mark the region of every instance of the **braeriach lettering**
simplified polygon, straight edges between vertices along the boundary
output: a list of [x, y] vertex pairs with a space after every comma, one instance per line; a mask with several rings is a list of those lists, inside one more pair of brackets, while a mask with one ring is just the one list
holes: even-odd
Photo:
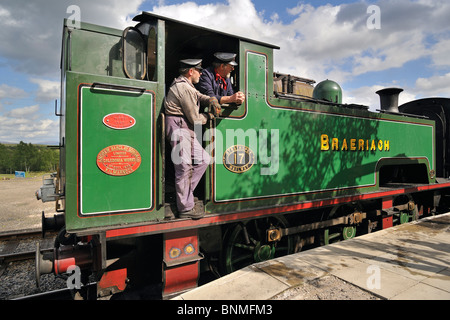
[[346, 139], [339, 139], [334, 137], [330, 139], [328, 135], [322, 134], [320, 143], [321, 151], [378, 151], [390, 151], [390, 140], [372, 139], [358, 139], [354, 138]]

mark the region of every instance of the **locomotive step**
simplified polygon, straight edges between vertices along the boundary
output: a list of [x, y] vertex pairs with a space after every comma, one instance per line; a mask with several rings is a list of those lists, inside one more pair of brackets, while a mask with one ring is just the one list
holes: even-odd
[[[169, 220], [180, 219], [178, 210], [175, 202], [165, 203], [165, 220]], [[193, 210], [196, 213], [204, 213], [204, 206], [203, 201], [195, 197], [194, 199], [195, 203]]]

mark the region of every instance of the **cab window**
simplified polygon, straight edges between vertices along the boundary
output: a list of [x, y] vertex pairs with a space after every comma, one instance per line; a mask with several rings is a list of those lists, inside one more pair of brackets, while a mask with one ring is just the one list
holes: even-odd
[[146, 66], [147, 62], [146, 55], [146, 47], [143, 35], [139, 30], [133, 27], [125, 28], [122, 39], [123, 57], [123, 65], [125, 74], [130, 78], [135, 79], [143, 80], [146, 75]]

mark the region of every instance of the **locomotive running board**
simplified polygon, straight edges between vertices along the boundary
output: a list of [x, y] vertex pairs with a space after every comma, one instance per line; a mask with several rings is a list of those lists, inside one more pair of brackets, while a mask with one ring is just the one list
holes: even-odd
[[450, 188], [450, 180], [446, 179], [440, 179], [441, 183], [429, 185], [411, 185], [395, 189], [389, 188], [384, 188], [380, 191], [370, 193], [338, 197], [327, 199], [321, 199], [294, 204], [267, 208], [261, 208], [256, 210], [222, 214], [208, 214], [204, 217], [198, 220], [184, 219], [178, 219], [167, 221], [161, 221], [144, 224], [144, 223], [122, 227], [118, 226], [114, 229], [99, 228], [95, 232], [93, 229], [81, 230], [76, 235], [91, 235], [96, 232], [104, 232], [107, 240], [117, 239], [123, 237], [138, 236], [191, 229], [223, 224], [244, 219], [252, 219], [274, 214], [285, 214], [303, 211], [320, 207], [332, 206], [352, 202], [379, 199], [398, 196], [404, 194], [408, 194], [427, 191], [433, 191], [446, 188]]

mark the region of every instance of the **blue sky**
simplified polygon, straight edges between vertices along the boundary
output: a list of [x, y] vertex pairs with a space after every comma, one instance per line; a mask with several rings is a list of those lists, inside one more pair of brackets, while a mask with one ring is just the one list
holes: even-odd
[[[62, 21], [70, 16], [66, 9], [73, 4], [80, 7], [81, 21], [122, 29], [133, 24], [132, 17], [142, 11], [150, 11], [180, 20], [271, 43], [282, 47], [275, 52], [274, 63], [275, 70], [320, 81], [330, 79], [337, 81], [344, 90], [344, 103], [356, 103], [368, 105], [371, 110], [378, 109], [379, 99], [375, 91], [385, 87], [401, 87], [405, 90], [400, 96], [400, 103], [431, 96], [449, 96], [450, 78], [450, 2], [442, 0], [314, 1], [274, 0], [196, 0], [192, 1], [164, 0], [1, 0], [0, 5], [0, 109], [0, 142], [16, 142], [58, 144], [59, 118], [54, 115], [54, 100], [59, 98], [60, 69], [59, 71]], [[373, 4], [380, 10], [380, 29], [369, 28], [367, 22], [372, 15], [366, 11]]]

